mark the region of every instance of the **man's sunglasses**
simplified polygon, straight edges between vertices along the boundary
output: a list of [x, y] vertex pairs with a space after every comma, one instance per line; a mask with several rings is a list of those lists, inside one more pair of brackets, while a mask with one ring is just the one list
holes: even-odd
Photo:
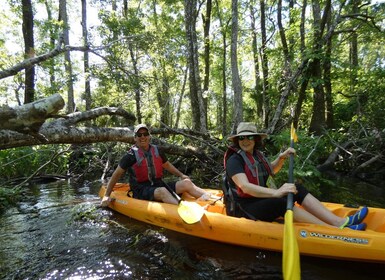
[[137, 138], [138, 137], [144, 136], [148, 136], [151, 135], [147, 132], [143, 132], [145, 133], [136, 133]]
[[245, 139], [251, 140], [254, 140], [254, 135], [250, 135], [248, 136], [240, 136], [238, 137], [240, 141], [241, 139], [241, 141]]

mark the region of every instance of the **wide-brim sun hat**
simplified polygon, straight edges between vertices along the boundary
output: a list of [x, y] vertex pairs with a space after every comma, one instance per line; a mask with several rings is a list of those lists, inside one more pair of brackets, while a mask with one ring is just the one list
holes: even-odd
[[254, 124], [250, 122], [240, 122], [237, 128], [237, 134], [229, 136], [228, 139], [229, 140], [234, 141], [235, 138], [241, 136], [246, 136], [257, 135], [261, 137], [263, 139], [267, 137], [268, 136], [266, 133], [262, 133], [258, 132], [257, 128], [256, 128], [255, 124]]

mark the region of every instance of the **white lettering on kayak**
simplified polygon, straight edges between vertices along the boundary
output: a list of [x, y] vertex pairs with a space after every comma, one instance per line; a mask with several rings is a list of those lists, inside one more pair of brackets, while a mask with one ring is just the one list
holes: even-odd
[[117, 200], [115, 201], [121, 204], [126, 205], [128, 204], [128, 201], [124, 200], [115, 199]]
[[369, 240], [364, 238], [360, 238], [350, 237], [338, 235], [327, 234], [315, 232], [309, 232], [309, 233], [305, 230], [301, 230], [300, 235], [300, 236], [304, 238], [309, 237], [321, 238], [328, 239], [337, 240], [349, 243], [354, 243], [367, 245], [369, 242]]

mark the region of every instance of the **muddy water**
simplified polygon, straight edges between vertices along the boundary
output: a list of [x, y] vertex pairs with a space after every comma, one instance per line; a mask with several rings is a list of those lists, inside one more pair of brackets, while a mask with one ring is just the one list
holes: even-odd
[[[66, 181], [37, 185], [29, 189], [22, 203], [0, 216], [0, 279], [281, 279], [281, 254], [277, 253], [237, 247], [218, 243], [184, 235], [138, 222], [107, 209], [98, 208], [99, 201], [97, 194], [99, 186], [95, 183], [76, 188]], [[305, 257], [301, 257], [302, 279], [382, 279], [385, 272], [385, 265], [356, 263]], [[379, 189], [374, 193], [381, 201], [385, 196]]]

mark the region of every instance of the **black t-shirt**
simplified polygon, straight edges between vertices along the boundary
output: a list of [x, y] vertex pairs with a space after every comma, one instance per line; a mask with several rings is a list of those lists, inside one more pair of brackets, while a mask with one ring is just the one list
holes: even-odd
[[241, 156], [237, 154], [232, 154], [228, 159], [226, 163], [226, 169], [228, 177], [229, 178], [231, 179], [234, 175], [241, 173], [245, 173], [244, 162]]
[[[233, 176], [240, 173], [246, 173], [245, 170], [245, 163], [242, 157], [238, 154], [234, 153], [228, 159], [226, 163], [226, 170], [228, 178], [231, 184], [235, 186], [235, 184], [232, 179]], [[266, 187], [266, 183], [269, 176], [269, 174], [264, 165], [261, 161], [257, 156], [254, 156], [254, 159], [258, 162], [257, 166], [259, 179], [259, 185], [265, 187]], [[266, 158], [265, 157], [266, 162], [268, 162]]]

